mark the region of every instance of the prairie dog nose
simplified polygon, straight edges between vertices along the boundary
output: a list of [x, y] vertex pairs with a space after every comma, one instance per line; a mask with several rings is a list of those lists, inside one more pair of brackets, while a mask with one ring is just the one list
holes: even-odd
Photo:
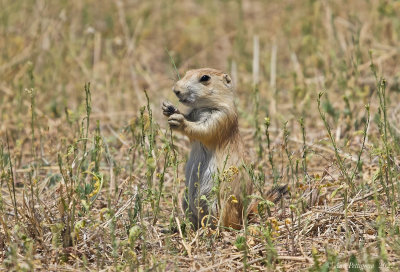
[[176, 95], [180, 95], [181, 92], [177, 89], [175, 87], [173, 90]]

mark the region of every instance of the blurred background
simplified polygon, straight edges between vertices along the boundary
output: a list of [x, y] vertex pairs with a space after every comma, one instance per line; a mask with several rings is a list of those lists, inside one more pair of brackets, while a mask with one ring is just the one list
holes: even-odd
[[[239, 107], [245, 112], [254, 105], [249, 97], [255, 79], [259, 83], [260, 105], [263, 112], [270, 111], [271, 96], [276, 103], [275, 113], [286, 108], [305, 113], [302, 106], [315, 101], [316, 93], [325, 89], [332, 100], [347, 94], [355, 99], [364, 101], [368, 98], [375, 83], [370, 67], [370, 49], [381, 74], [387, 78], [392, 90], [399, 92], [399, 67], [400, 3], [396, 1], [373, 0], [367, 1], [251, 1], [175, 0], [153, 1], [12, 1], [2, 0], [0, 12], [0, 97], [1, 127], [24, 126], [14, 121], [15, 116], [22, 116], [29, 108], [25, 106], [29, 98], [24, 89], [35, 87], [38, 116], [54, 120], [65, 117], [65, 109], [76, 110], [84, 98], [83, 84], [91, 81], [93, 96], [93, 113], [116, 121], [124, 121], [138, 112], [138, 107], [146, 103], [143, 90], [147, 90], [152, 104], [157, 109], [164, 98], [175, 101], [170, 89], [177, 77], [171, 58], [182, 75], [189, 68], [211, 67], [231, 73], [237, 85]], [[255, 40], [259, 49], [256, 71], [253, 64]]]

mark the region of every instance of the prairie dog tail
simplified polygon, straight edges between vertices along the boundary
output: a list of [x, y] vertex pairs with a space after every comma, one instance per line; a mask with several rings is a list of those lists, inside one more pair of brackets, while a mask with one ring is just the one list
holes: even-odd
[[[264, 199], [272, 202], [275, 203], [279, 202], [282, 198], [284, 196], [288, 193], [288, 186], [287, 184], [285, 185], [277, 186], [271, 189], [267, 192]], [[254, 201], [249, 205], [248, 210], [248, 217], [251, 218], [256, 214], [258, 213], [258, 205], [260, 201], [258, 200]]]
[[288, 186], [287, 184], [282, 186], [277, 186], [268, 191], [266, 195], [266, 200], [268, 200], [274, 203], [277, 203], [283, 196], [287, 194], [288, 190]]

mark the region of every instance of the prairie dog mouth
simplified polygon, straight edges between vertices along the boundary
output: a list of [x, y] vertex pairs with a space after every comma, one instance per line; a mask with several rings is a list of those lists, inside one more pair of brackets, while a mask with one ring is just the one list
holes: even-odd
[[180, 102], [184, 104], [192, 104], [194, 102], [193, 99], [192, 99], [189, 97], [180, 97], [178, 96]]

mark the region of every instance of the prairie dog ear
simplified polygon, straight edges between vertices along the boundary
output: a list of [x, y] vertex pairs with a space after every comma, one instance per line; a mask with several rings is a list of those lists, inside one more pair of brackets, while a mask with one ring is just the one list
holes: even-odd
[[223, 81], [225, 85], [231, 88], [232, 86], [232, 81], [231, 77], [227, 74], [224, 74], [223, 77]]

